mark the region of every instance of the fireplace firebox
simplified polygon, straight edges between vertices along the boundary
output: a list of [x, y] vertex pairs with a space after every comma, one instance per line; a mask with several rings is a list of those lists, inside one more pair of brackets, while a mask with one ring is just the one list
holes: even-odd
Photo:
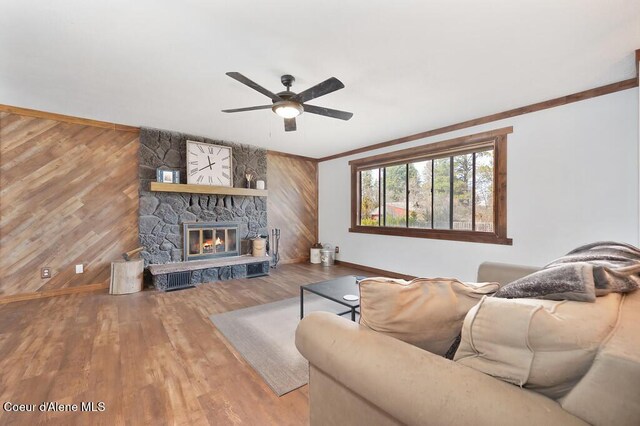
[[238, 256], [240, 253], [240, 245], [238, 229], [238, 224], [234, 223], [210, 222], [184, 222], [183, 227], [184, 243], [183, 245], [185, 261], [207, 259], [231, 256]]

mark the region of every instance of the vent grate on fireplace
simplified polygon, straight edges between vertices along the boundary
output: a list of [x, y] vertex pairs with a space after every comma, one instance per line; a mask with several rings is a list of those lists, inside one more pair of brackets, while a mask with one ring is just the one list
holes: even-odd
[[247, 264], [247, 273], [246, 278], [252, 278], [256, 277], [265, 276], [269, 274], [269, 262], [259, 262], [257, 263], [253, 263]]
[[194, 287], [190, 282], [190, 271], [183, 271], [181, 272], [175, 272], [167, 274], [167, 285], [165, 291], [169, 291], [182, 289], [187, 288]]

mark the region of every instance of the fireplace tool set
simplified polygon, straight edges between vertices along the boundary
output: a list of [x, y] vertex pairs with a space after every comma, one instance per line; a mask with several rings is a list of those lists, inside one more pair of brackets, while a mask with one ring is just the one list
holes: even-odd
[[280, 258], [278, 250], [279, 246], [280, 234], [281, 233], [280, 229], [274, 228], [271, 232], [271, 242], [270, 247], [272, 258], [272, 268], [276, 268]]

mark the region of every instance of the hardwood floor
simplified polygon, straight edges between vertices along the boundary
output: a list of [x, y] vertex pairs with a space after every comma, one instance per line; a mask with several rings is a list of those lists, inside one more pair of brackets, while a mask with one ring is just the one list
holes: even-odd
[[[168, 293], [151, 290], [131, 295], [113, 296], [103, 293], [79, 294], [0, 305], [0, 404], [36, 404], [35, 412], [5, 412], [0, 405], [0, 425], [38, 424], [80, 424], [107, 425], [126, 424], [295, 425], [308, 424], [308, 395], [307, 386], [278, 398], [262, 380], [226, 342], [208, 319], [209, 315], [279, 300], [299, 295], [299, 285], [350, 274], [367, 274], [356, 269], [338, 265], [329, 268], [310, 264], [281, 265], [267, 277], [210, 283], [191, 289]], [[38, 412], [38, 405], [44, 401], [53, 401], [63, 404], [79, 404], [84, 401], [105, 402], [105, 412]]]

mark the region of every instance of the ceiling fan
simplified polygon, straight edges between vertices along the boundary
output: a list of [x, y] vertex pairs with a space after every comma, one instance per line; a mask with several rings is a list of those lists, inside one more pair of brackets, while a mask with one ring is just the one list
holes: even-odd
[[286, 90], [275, 94], [266, 89], [248, 78], [237, 72], [227, 72], [226, 75], [269, 97], [272, 101], [272, 105], [265, 105], [242, 108], [221, 110], [222, 112], [231, 113], [266, 109], [270, 109], [279, 116], [284, 118], [285, 131], [296, 131], [296, 123], [295, 118], [304, 112], [345, 120], [349, 120], [353, 115], [353, 113], [316, 106], [306, 104], [306, 102], [338, 90], [344, 88], [344, 84], [334, 77], [332, 77], [306, 90], [296, 94], [290, 90], [295, 78], [290, 75], [284, 75], [280, 78], [282, 83], [286, 88]]

